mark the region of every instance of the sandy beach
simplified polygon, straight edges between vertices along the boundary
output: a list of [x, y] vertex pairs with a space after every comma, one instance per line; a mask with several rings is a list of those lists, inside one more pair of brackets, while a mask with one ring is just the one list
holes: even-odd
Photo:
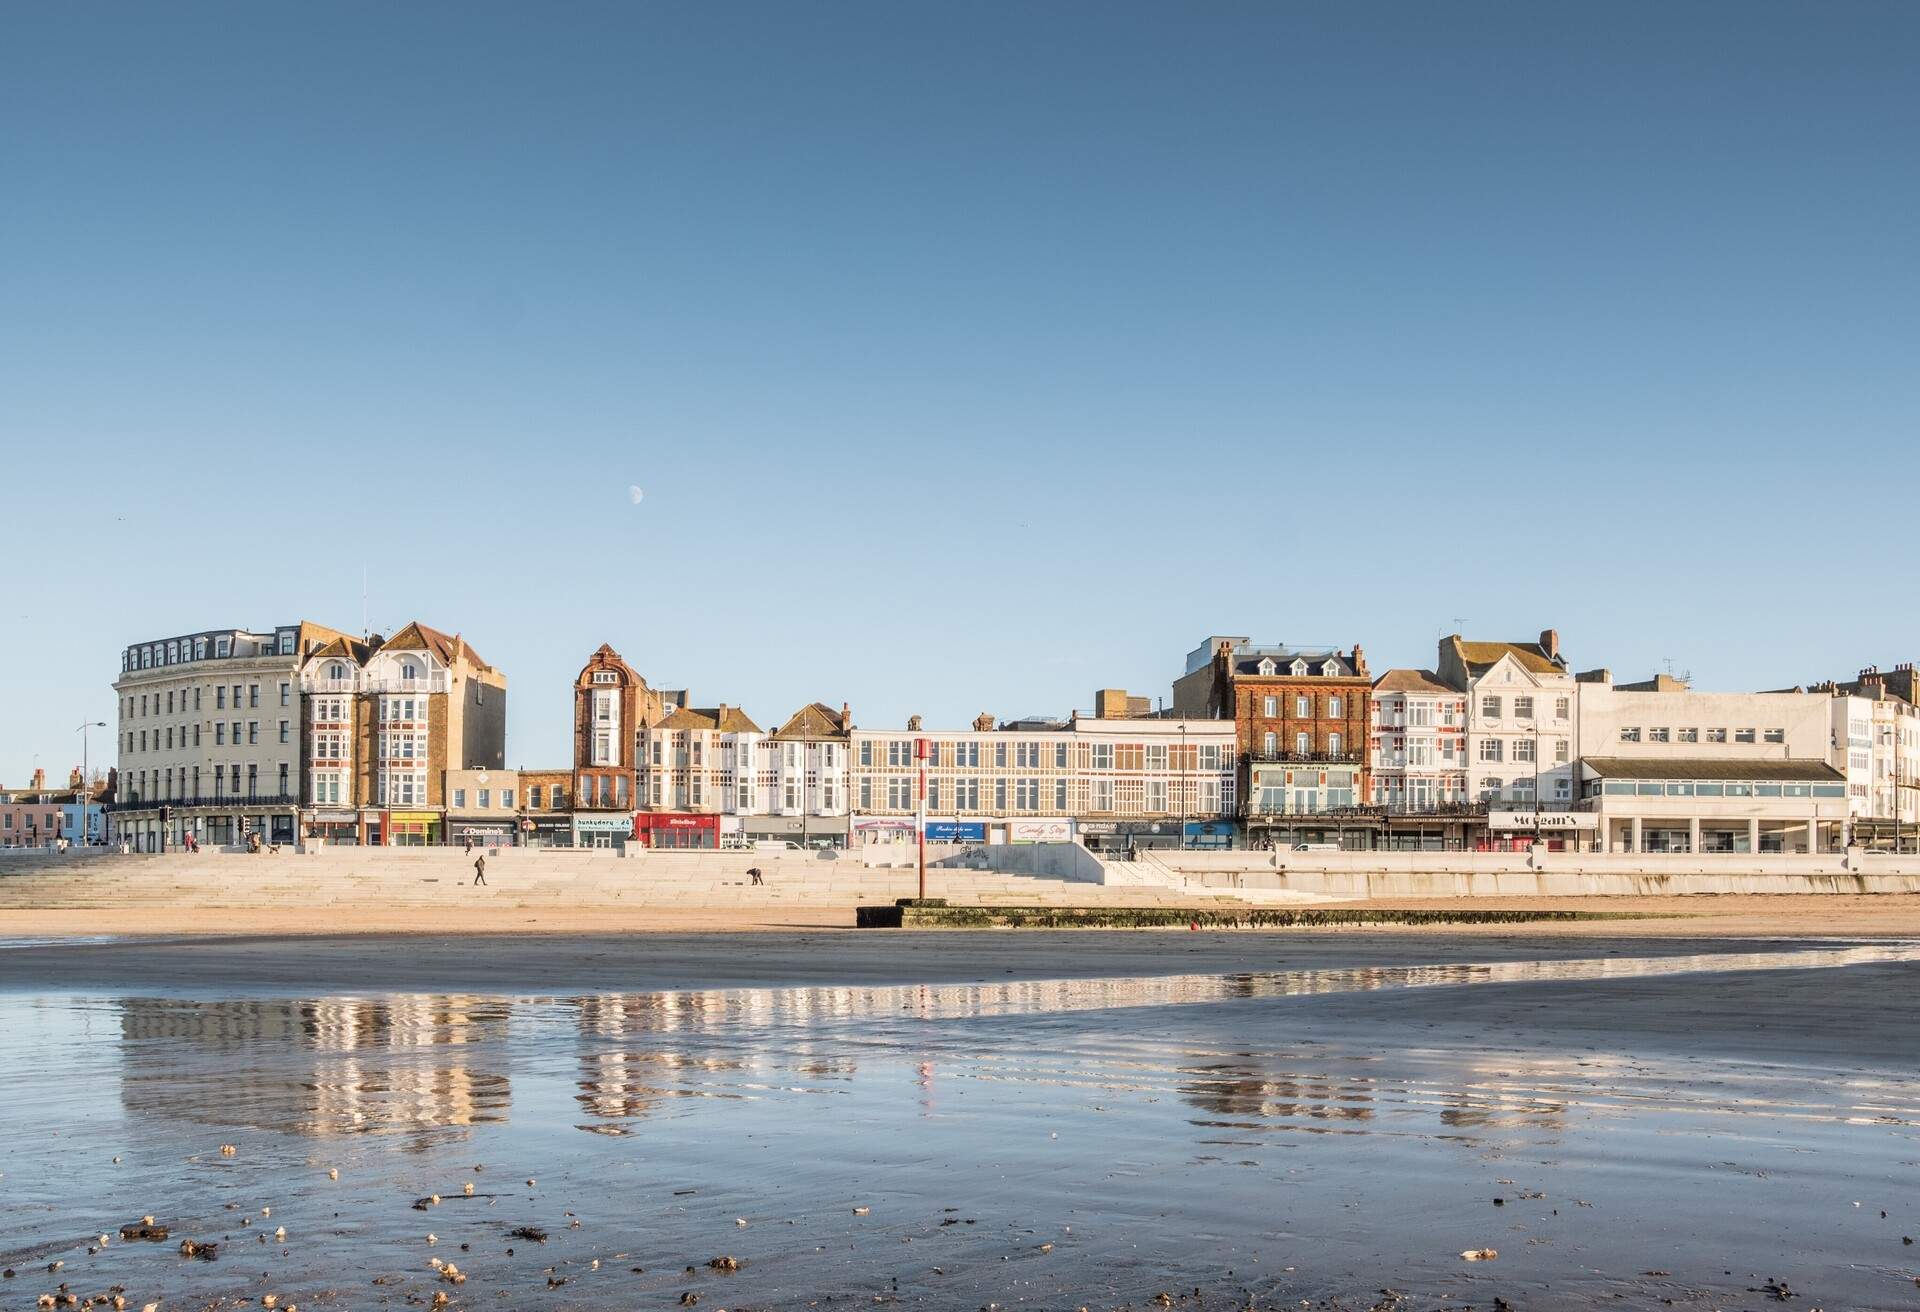
[[[0, 910], [0, 938], [115, 935], [516, 934], [778, 933], [799, 930], [853, 929], [855, 907], [760, 904], [745, 896], [724, 906], [626, 906], [538, 909], [455, 902], [430, 910], [362, 905], [347, 907], [200, 908], [191, 906], [112, 909]], [[1920, 937], [1920, 896], [1781, 895], [1757, 896], [1415, 899], [1325, 904], [1364, 907], [1577, 910], [1646, 916], [1628, 926], [1618, 921], [1570, 921], [1526, 927], [1529, 935], [1580, 938], [1631, 933], [1645, 937], [1861, 936]], [[1395, 933], [1510, 936], [1512, 925], [1393, 927]], [[1291, 929], [1265, 932], [1295, 934], [1355, 931]]]

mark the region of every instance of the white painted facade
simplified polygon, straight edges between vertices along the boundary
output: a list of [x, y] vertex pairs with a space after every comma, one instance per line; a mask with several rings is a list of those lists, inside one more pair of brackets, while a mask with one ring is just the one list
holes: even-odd
[[1920, 716], [1920, 710], [1898, 697], [1837, 694], [1831, 700], [1830, 760], [1846, 777], [1848, 816], [1851, 820], [1897, 821], [1920, 829]]
[[1578, 700], [1578, 741], [1583, 744], [1580, 809], [1600, 816], [1597, 839], [1603, 850], [1639, 852], [1826, 852], [1844, 843], [1848, 809], [1845, 774], [1832, 764], [1834, 698], [1824, 693], [1704, 693], [1680, 686], [1656, 690], [1622, 689], [1605, 682], [1582, 682]]
[[1422, 671], [1394, 670], [1377, 680], [1372, 694], [1372, 733], [1368, 750], [1373, 804], [1396, 814], [1417, 814], [1466, 802], [1468, 795], [1466, 696]]
[[1570, 807], [1576, 793], [1574, 763], [1579, 754], [1576, 709], [1577, 688], [1572, 675], [1564, 671], [1549, 673], [1529, 669], [1512, 655], [1504, 656], [1466, 686], [1465, 762], [1469, 798], [1522, 810], [1539, 807]]

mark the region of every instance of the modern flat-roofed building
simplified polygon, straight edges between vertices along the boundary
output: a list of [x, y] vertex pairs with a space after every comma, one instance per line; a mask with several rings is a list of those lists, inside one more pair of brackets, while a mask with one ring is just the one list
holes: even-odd
[[1602, 671], [1581, 675], [1577, 700], [1580, 792], [1576, 815], [1592, 818], [1586, 837], [1603, 850], [1622, 852], [1827, 852], [1846, 842], [1847, 800], [1846, 775], [1831, 763], [1831, 696], [1805, 692], [1703, 693], [1667, 676], [1643, 684], [1617, 685]]

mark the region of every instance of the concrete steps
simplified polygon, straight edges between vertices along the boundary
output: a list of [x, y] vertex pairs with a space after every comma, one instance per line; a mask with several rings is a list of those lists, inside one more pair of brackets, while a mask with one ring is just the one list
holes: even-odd
[[[608, 906], [851, 905], [888, 902], [917, 893], [917, 875], [912, 869], [867, 867], [851, 859], [827, 862], [803, 853], [793, 858], [749, 854], [652, 854], [627, 859], [602, 852], [515, 850], [489, 854], [487, 886], [473, 887], [470, 855], [442, 849], [338, 849], [320, 853], [112, 855], [34, 861], [27, 869], [0, 863], [0, 910], [35, 908], [94, 909], [165, 906], [328, 908], [354, 906], [411, 908], [475, 902], [538, 909]], [[1237, 893], [1142, 886], [1111, 887], [1081, 881], [967, 869], [930, 869], [929, 893], [957, 905], [1078, 906], [1175, 906], [1245, 904]], [[746, 872], [757, 865], [767, 882], [755, 887]]]

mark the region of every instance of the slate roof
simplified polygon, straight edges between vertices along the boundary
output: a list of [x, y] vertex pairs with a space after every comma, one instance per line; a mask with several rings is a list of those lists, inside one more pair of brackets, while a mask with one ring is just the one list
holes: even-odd
[[[1353, 663], [1348, 655], [1337, 648], [1296, 648], [1280, 646], [1249, 646], [1235, 649], [1229, 658], [1232, 675], [1244, 677], [1279, 677], [1288, 675], [1294, 659], [1303, 659], [1308, 663], [1310, 675], [1319, 676], [1322, 665], [1329, 659], [1337, 660], [1345, 674], [1338, 677], [1352, 677]], [[1263, 659], [1272, 659], [1276, 667], [1275, 676], [1260, 676], [1259, 665]]]
[[1844, 781], [1845, 776], [1828, 762], [1809, 758], [1748, 760], [1692, 757], [1646, 758], [1584, 757], [1581, 763], [1598, 776], [1605, 778], [1656, 780], [1706, 779], [1711, 780], [1828, 782]]
[[1468, 641], [1455, 634], [1447, 640], [1453, 644], [1463, 667], [1476, 679], [1507, 655], [1512, 655], [1521, 666], [1533, 673], [1548, 674], [1566, 674], [1565, 667], [1553, 660], [1539, 643], [1516, 643], [1485, 641]]
[[764, 732], [740, 708], [728, 706], [721, 708], [679, 708], [653, 727], [677, 730], [705, 730], [709, 731], [759, 733]]
[[845, 737], [848, 728], [839, 712], [816, 701], [795, 712], [771, 737], [778, 739], [815, 739]]
[[1421, 669], [1392, 669], [1380, 676], [1372, 685], [1375, 692], [1408, 692], [1457, 695], [1457, 691], [1441, 681], [1433, 671]]
[[443, 663], [450, 666], [456, 662], [456, 653], [470, 664], [482, 668], [492, 668], [470, 645], [457, 635], [451, 636], [423, 624], [416, 620], [405, 626], [384, 644], [386, 648], [401, 650], [428, 650]]

